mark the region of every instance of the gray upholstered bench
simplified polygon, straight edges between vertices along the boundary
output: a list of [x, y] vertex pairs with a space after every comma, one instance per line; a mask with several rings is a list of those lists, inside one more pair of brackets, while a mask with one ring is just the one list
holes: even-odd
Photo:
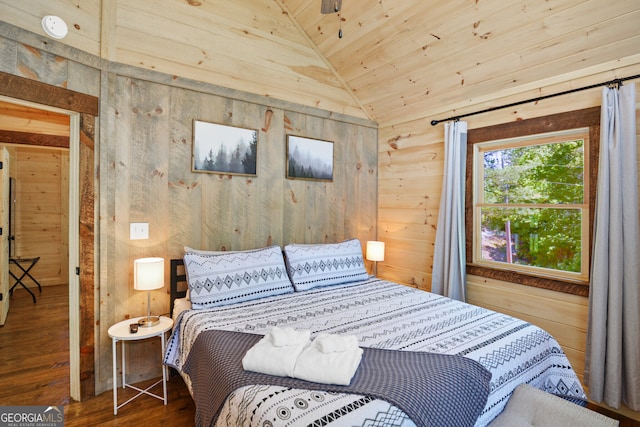
[[564, 427], [569, 426], [592, 427], [611, 427], [618, 426], [619, 422], [603, 415], [526, 384], [522, 384], [516, 388], [503, 411], [489, 426], [494, 427], [529, 427], [533, 426], [546, 427]]

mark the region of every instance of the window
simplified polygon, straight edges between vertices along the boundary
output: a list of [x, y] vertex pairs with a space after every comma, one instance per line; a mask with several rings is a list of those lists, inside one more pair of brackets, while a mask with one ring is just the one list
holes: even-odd
[[467, 155], [467, 273], [583, 295], [588, 293], [593, 205], [595, 198], [595, 177], [599, 127], [599, 108], [596, 108], [469, 131], [469, 147]]
[[588, 147], [588, 128], [583, 129], [479, 143], [474, 146], [475, 183], [473, 213], [474, 232], [473, 263], [525, 272], [536, 275], [584, 281], [588, 278], [588, 220], [589, 216], [588, 193], [584, 178], [585, 157], [584, 149]]

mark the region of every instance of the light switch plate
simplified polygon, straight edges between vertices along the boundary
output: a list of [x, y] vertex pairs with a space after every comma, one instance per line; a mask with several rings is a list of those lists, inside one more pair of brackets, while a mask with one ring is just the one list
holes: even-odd
[[143, 240], [149, 238], [149, 223], [130, 223], [130, 240]]

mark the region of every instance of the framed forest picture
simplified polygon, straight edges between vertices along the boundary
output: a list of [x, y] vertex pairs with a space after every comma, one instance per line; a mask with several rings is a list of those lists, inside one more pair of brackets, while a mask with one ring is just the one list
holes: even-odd
[[258, 130], [194, 120], [193, 133], [192, 171], [199, 172], [256, 176], [257, 166], [257, 152]]
[[300, 179], [326, 181], [333, 181], [333, 142], [291, 135], [287, 135], [287, 148], [286, 177], [290, 179]]

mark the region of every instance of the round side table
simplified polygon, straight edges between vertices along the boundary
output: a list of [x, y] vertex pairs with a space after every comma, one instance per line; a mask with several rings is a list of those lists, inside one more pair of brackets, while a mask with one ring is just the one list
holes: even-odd
[[[140, 340], [156, 337], [161, 337], [161, 361], [164, 356], [165, 346], [165, 335], [173, 326], [173, 320], [167, 317], [159, 317], [160, 322], [156, 325], [149, 327], [145, 327], [139, 326], [137, 332], [133, 333], [130, 332], [130, 324], [136, 323], [147, 316], [136, 317], [138, 318], [127, 319], [113, 325], [108, 330], [108, 334], [112, 340], [113, 364], [113, 385], [114, 415], [117, 415], [118, 409], [140, 396], [144, 394], [161, 400], [167, 405], [167, 391], [166, 387], [167, 375], [167, 368], [162, 366], [162, 379], [144, 389], [126, 383], [125, 376], [126, 363], [125, 356], [125, 342]], [[128, 387], [138, 391], [138, 394], [118, 406], [117, 389], [117, 359], [116, 346], [118, 341], [122, 341], [122, 389]], [[162, 382], [163, 386], [163, 395], [152, 394], [149, 390]]]

